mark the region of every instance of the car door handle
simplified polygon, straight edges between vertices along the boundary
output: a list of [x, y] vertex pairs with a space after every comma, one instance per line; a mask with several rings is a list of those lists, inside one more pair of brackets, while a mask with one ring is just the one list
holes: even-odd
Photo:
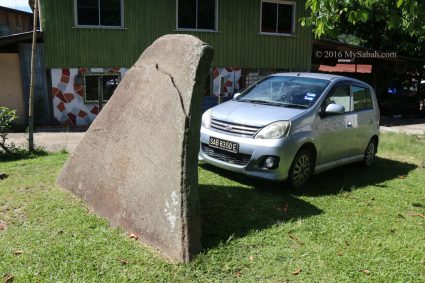
[[353, 122], [349, 121], [347, 123], [347, 128], [352, 128], [352, 123]]

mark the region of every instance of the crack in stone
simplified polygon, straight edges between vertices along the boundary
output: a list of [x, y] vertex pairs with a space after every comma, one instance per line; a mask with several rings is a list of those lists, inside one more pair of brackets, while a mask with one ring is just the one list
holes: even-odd
[[189, 116], [185, 108], [182, 95], [180, 91], [176, 85], [174, 79], [172, 75], [164, 71], [159, 68], [158, 62], [155, 66], [158, 71], [170, 77], [170, 79], [179, 96], [182, 111], [185, 116], [185, 128], [183, 137], [182, 150], [181, 171], [180, 173], [181, 177], [181, 181], [180, 185], [182, 189], [180, 202], [181, 208], [181, 213], [182, 225], [181, 229], [182, 245], [182, 257], [184, 260], [186, 262], [190, 260], [190, 250], [187, 242], [190, 241], [189, 236], [188, 226], [188, 222], [187, 218], [190, 217], [188, 214], [187, 200], [188, 196], [188, 190], [184, 189], [188, 185], [185, 183], [186, 161], [186, 147], [188, 134], [189, 120]]
[[188, 115], [184, 105], [183, 98], [183, 97], [180, 91], [176, 85], [174, 79], [172, 75], [167, 72], [164, 71], [159, 68], [159, 64], [157, 63], [155, 66], [158, 71], [168, 76], [169, 76], [170, 79], [179, 96], [181, 107], [183, 112], [187, 119], [188, 117]]

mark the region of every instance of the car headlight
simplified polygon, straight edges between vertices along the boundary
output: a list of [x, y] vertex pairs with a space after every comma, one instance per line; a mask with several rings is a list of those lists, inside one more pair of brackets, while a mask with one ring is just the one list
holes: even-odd
[[276, 139], [287, 136], [289, 132], [290, 126], [290, 122], [288, 121], [277, 121], [279, 122], [275, 122], [268, 125], [262, 129], [255, 135], [255, 139]]
[[211, 120], [211, 116], [212, 110], [210, 109], [206, 111], [202, 116], [202, 121], [201, 123], [202, 127], [207, 128], [207, 130], [210, 126]]

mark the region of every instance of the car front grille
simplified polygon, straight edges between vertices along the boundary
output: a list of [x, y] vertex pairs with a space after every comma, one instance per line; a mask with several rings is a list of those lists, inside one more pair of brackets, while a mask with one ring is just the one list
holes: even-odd
[[246, 125], [234, 123], [223, 121], [213, 118], [211, 120], [211, 128], [227, 133], [244, 137], [253, 137], [258, 131], [258, 130], [262, 128], [261, 126], [256, 126]]
[[240, 153], [234, 153], [226, 151], [221, 149], [210, 147], [208, 144], [202, 143], [202, 151], [207, 155], [212, 158], [223, 161], [228, 163], [237, 165], [242, 166], [246, 166], [250, 160], [251, 159], [251, 155]]

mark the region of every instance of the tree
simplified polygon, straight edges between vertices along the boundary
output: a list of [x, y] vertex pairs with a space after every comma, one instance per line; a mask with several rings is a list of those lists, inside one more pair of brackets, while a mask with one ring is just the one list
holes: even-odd
[[305, 7], [311, 11], [310, 16], [302, 19], [302, 25], [312, 26], [316, 39], [324, 36], [328, 38], [335, 39], [342, 35], [348, 35], [363, 43], [364, 46], [384, 51], [398, 52], [401, 55], [425, 57], [425, 1], [421, 0], [307, 0]]

